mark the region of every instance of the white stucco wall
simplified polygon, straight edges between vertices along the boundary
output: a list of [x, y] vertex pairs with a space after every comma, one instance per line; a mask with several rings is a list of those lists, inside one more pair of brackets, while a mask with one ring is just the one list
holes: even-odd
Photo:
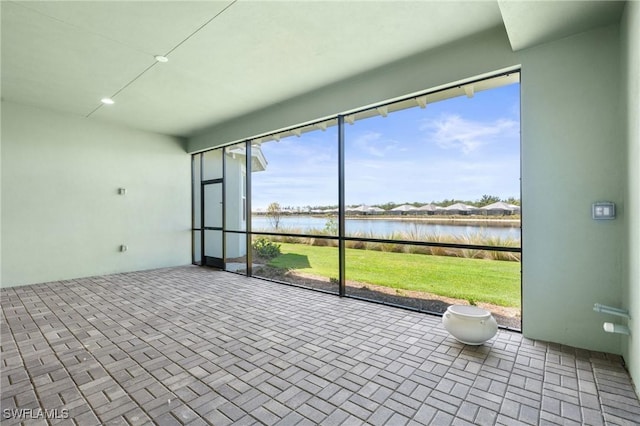
[[[224, 205], [226, 210], [225, 219], [226, 223], [225, 226], [227, 230], [243, 231], [246, 230], [246, 221], [243, 217], [243, 208], [242, 191], [244, 182], [243, 175], [245, 172], [245, 157], [241, 156], [233, 157], [228, 154], [226, 162], [225, 187], [225, 201]], [[226, 257], [229, 259], [235, 259], [246, 255], [246, 238], [245, 234], [226, 233]]]
[[636, 391], [640, 396], [640, 2], [627, 2], [622, 22], [621, 32], [623, 60], [622, 88], [621, 97], [625, 105], [627, 150], [627, 192], [628, 196], [626, 204], [628, 227], [627, 277], [628, 287], [623, 299], [624, 306], [629, 309], [632, 317], [628, 324], [632, 331], [631, 336], [623, 341], [623, 352], [629, 371], [636, 386]]
[[[132, 130], [88, 119], [10, 103], [2, 102], [2, 287], [121, 272], [187, 264], [191, 262], [190, 156], [186, 154], [180, 140], [172, 137]], [[117, 191], [121, 186], [127, 189], [126, 195], [118, 195]], [[121, 244], [128, 245], [128, 251], [121, 253], [118, 249]]]
[[[621, 354], [622, 338], [602, 332], [603, 316], [592, 311], [593, 303], [599, 302], [619, 306], [626, 295], [623, 266], [626, 215], [625, 206], [625, 144], [621, 127], [619, 94], [620, 86], [620, 48], [619, 27], [615, 25], [580, 34], [513, 53], [503, 29], [496, 29], [378, 69], [207, 130], [189, 141], [188, 149], [193, 152], [388, 99], [505, 69], [522, 66], [522, 122], [523, 282], [523, 332], [525, 336], [596, 350]], [[597, 223], [591, 219], [591, 202], [602, 200], [617, 202], [619, 209], [618, 220]]]
[[[523, 313], [525, 335], [581, 347], [619, 353], [622, 337], [604, 334], [601, 323], [612, 318], [591, 311], [595, 302], [618, 306], [622, 303], [625, 208], [624, 140], [621, 129], [619, 91], [619, 63], [618, 28], [613, 26], [570, 37], [523, 51], [522, 96], [522, 164], [523, 230]], [[591, 219], [591, 202], [614, 201], [618, 207], [618, 218], [612, 221], [595, 221]]]

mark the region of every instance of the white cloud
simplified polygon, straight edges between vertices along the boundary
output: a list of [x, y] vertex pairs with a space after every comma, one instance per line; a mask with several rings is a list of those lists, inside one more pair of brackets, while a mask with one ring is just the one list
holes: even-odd
[[434, 141], [441, 149], [456, 149], [468, 154], [491, 142], [491, 141], [504, 136], [518, 130], [518, 122], [506, 119], [501, 119], [490, 122], [486, 122], [467, 120], [457, 115], [444, 115], [439, 118], [426, 121], [421, 125], [420, 129], [427, 132], [428, 139]]
[[384, 138], [381, 133], [369, 131], [362, 134], [355, 138], [354, 144], [363, 151], [373, 156], [383, 158], [390, 150], [396, 149], [399, 143], [395, 140]]

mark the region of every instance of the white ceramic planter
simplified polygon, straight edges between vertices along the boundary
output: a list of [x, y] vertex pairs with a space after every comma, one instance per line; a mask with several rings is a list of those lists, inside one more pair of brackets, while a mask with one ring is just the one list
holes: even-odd
[[498, 329], [496, 320], [489, 311], [480, 308], [475, 306], [459, 305], [453, 305], [448, 307], [447, 312], [443, 315], [442, 320], [444, 327], [454, 338], [462, 343], [470, 345], [481, 345], [495, 336]]

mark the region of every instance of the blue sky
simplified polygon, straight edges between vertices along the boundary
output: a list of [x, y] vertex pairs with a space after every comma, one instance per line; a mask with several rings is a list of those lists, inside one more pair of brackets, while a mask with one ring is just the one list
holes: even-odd
[[[386, 117], [378, 116], [358, 121], [345, 127], [346, 181], [346, 201], [348, 205], [438, 201], [452, 198], [476, 201], [484, 194], [519, 198], [520, 157], [519, 84], [513, 84], [495, 89], [479, 92], [472, 98], [462, 96], [427, 105], [425, 109], [417, 107], [391, 113]], [[264, 208], [271, 202], [277, 202], [282, 206], [313, 206], [336, 205], [338, 199], [337, 184], [337, 128], [333, 127], [323, 131], [317, 131], [263, 144], [262, 149], [269, 163], [265, 171], [253, 174], [253, 209]]]

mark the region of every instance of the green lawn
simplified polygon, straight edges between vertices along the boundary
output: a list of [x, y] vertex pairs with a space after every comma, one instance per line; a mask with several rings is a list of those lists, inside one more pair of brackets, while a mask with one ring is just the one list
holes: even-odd
[[[427, 292], [443, 296], [467, 300], [472, 299], [478, 302], [485, 302], [503, 306], [520, 307], [520, 262], [515, 262], [400, 253], [384, 252], [369, 250], [346, 249], [346, 276], [348, 280], [400, 289]], [[333, 247], [320, 247], [302, 244], [281, 243], [282, 255], [272, 260], [268, 265], [278, 268], [296, 270], [310, 274], [332, 278], [338, 278], [338, 249]]]

